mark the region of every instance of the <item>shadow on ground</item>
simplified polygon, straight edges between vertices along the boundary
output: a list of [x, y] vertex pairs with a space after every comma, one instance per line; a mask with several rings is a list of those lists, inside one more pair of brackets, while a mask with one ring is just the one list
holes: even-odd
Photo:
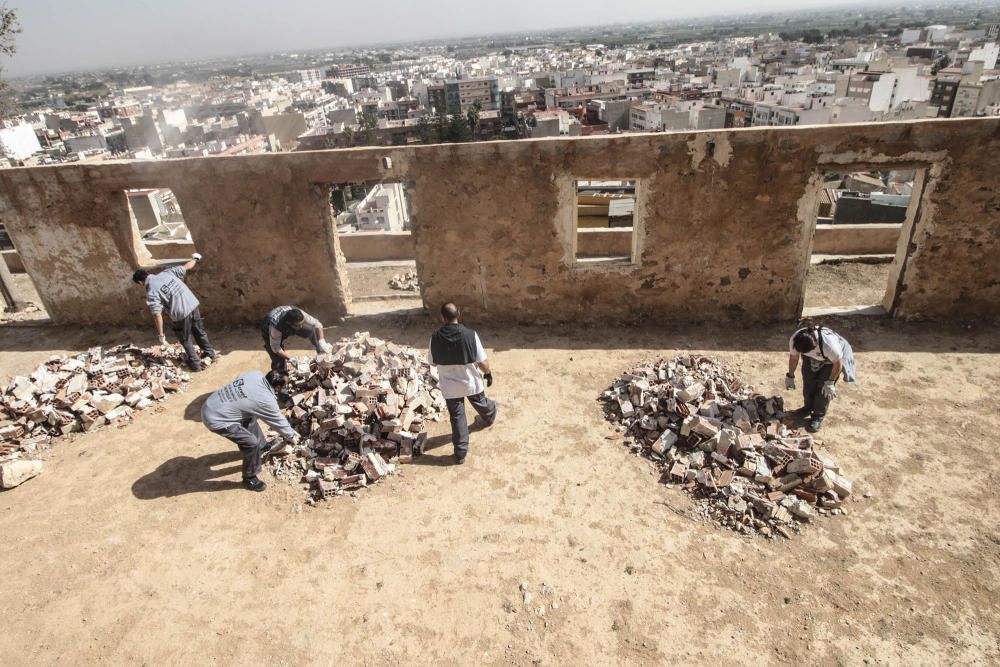
[[426, 453], [414, 458], [410, 465], [432, 467], [447, 467], [455, 465], [455, 460], [453, 454], [449, 451], [448, 453], [434, 454], [434, 455]]
[[242, 484], [238, 481], [224, 480], [218, 478], [241, 473], [241, 456], [238, 451], [213, 453], [196, 458], [181, 456], [165, 461], [154, 470], [135, 481], [132, 487], [133, 496], [142, 500], [172, 497], [187, 494], [242, 489]]
[[[424, 454], [413, 459], [413, 465], [434, 466], [447, 466], [454, 465], [454, 456], [452, 452], [452, 437], [450, 432], [428, 438], [424, 445]], [[469, 427], [470, 435], [489, 427], [478, 417]], [[430, 456], [427, 452], [446, 447], [445, 453], [438, 453]], [[470, 444], [470, 450], [476, 446], [473, 440]]]
[[202, 419], [202, 409], [204, 404], [213, 392], [206, 392], [194, 399], [185, 407], [184, 414], [185, 420], [201, 423]]

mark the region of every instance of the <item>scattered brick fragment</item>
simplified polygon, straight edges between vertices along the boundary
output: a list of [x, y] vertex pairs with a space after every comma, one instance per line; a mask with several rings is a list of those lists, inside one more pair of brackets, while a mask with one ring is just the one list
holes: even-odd
[[[166, 398], [165, 388], [176, 391], [191, 378], [182, 369], [187, 357], [180, 345], [146, 348], [122, 345], [105, 350], [96, 347], [75, 356], [54, 355], [28, 375], [14, 377], [8, 385], [0, 387], [0, 463], [26, 457], [34, 457], [57, 441], [75, 432], [96, 430], [108, 424], [125, 425], [139, 412]], [[28, 469], [22, 465], [10, 469]]]
[[841, 504], [852, 492], [851, 483], [828, 455], [815, 450], [819, 443], [813, 436], [785, 426], [783, 398], [759, 395], [732, 369], [712, 357], [687, 355], [638, 366], [621, 376], [601, 396], [607, 419], [617, 424], [624, 443], [636, 453], [650, 458], [661, 469], [663, 482], [680, 484], [700, 501], [701, 513], [740, 533], [788, 537], [803, 524], [822, 514], [842, 513]]
[[389, 286], [393, 289], [405, 291], [419, 291], [419, 282], [417, 272], [412, 269], [401, 274], [394, 275], [389, 281]]
[[395, 472], [397, 464], [410, 463], [422, 453], [427, 436], [425, 429], [428, 421], [439, 421], [447, 409], [438, 386], [437, 371], [428, 364], [422, 352], [377, 338], [365, 332], [333, 343], [334, 351], [311, 360], [300, 360], [290, 365], [291, 372], [283, 412], [302, 439], [297, 447], [285, 447], [268, 457], [268, 465], [276, 478], [303, 483], [311, 501], [331, 498], [373, 484]]

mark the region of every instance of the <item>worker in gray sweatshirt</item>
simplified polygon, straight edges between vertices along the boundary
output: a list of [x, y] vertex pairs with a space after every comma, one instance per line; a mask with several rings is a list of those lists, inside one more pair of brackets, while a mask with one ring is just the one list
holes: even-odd
[[142, 287], [146, 293], [146, 302], [153, 316], [160, 344], [167, 345], [163, 329], [163, 314], [165, 310], [171, 321], [171, 328], [187, 354], [189, 366], [193, 372], [202, 370], [202, 357], [195, 348], [192, 338], [201, 349], [202, 354], [214, 360], [219, 356], [210, 344], [199, 308], [199, 301], [184, 282], [187, 271], [191, 270], [201, 259], [201, 254], [195, 253], [189, 261], [180, 266], [169, 268], [157, 273], [152, 274], [143, 269], [136, 270], [133, 275], [133, 282]]
[[243, 483], [249, 490], [262, 491], [267, 487], [258, 477], [261, 469], [261, 455], [267, 448], [266, 438], [256, 420], [261, 419], [288, 441], [296, 444], [300, 437], [291, 427], [287, 419], [282, 415], [275, 394], [285, 385], [286, 377], [273, 371], [265, 375], [260, 371], [255, 370], [242, 374], [230, 383], [213, 393], [206, 401], [202, 409], [202, 422], [213, 432], [234, 442], [243, 454]]

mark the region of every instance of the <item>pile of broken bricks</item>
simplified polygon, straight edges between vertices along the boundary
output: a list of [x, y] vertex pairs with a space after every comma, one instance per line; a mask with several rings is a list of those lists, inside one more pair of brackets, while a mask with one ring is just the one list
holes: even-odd
[[389, 282], [389, 286], [394, 289], [406, 291], [419, 291], [419, 283], [417, 271], [410, 270], [402, 274], [397, 274], [392, 277]]
[[333, 343], [333, 352], [291, 364], [289, 381], [283, 399], [283, 412], [301, 438], [297, 446], [276, 447], [268, 458], [268, 464], [276, 478], [303, 483], [310, 501], [325, 499], [364, 488], [395, 472], [397, 464], [410, 463], [424, 451], [427, 421], [439, 421], [447, 408], [438, 386], [437, 371], [429, 365], [424, 354], [413, 349], [374, 337], [365, 332]]
[[811, 436], [786, 426], [782, 397], [767, 397], [754, 392], [733, 369], [710, 357], [691, 355], [641, 365], [620, 376], [601, 396], [607, 419], [616, 423], [630, 449], [656, 462], [666, 484], [678, 484], [700, 500], [701, 513], [740, 533], [787, 537], [818, 515], [844, 514], [842, 503], [851, 493], [852, 485], [834, 461], [816, 448], [822, 444]]
[[180, 345], [146, 348], [123, 345], [106, 350], [96, 347], [75, 356], [52, 356], [28, 376], [16, 376], [7, 386], [0, 386], [0, 466], [6, 466], [9, 473], [3, 483], [4, 488], [9, 488], [7, 480], [22, 478], [21, 472], [14, 476], [13, 470], [30, 471], [37, 467], [16, 459], [35, 455], [52, 444], [54, 440], [75, 432], [90, 432], [108, 424], [121, 426], [130, 422], [135, 413], [149, 408], [181, 388], [191, 378], [181, 369], [186, 357]]

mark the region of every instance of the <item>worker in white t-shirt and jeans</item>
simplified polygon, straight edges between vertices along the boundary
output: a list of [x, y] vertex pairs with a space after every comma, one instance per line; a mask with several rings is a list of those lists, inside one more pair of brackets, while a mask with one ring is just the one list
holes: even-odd
[[787, 389], [795, 389], [795, 371], [801, 355], [803, 357], [802, 374], [804, 405], [798, 412], [807, 419], [806, 431], [817, 432], [821, 427], [831, 400], [837, 396], [837, 382], [842, 374], [847, 383], [856, 383], [856, 367], [852, 347], [842, 336], [825, 327], [810, 325], [796, 331], [789, 340], [789, 360], [785, 383]]
[[446, 303], [440, 308], [441, 319], [446, 323], [432, 335], [428, 352], [428, 362], [437, 368], [440, 388], [446, 401], [450, 419], [456, 464], [464, 464], [467, 455], [469, 443], [469, 432], [464, 405], [466, 397], [487, 426], [493, 425], [498, 413], [497, 402], [486, 397], [485, 388], [491, 386], [493, 379], [486, 353], [476, 332], [459, 323], [460, 310], [454, 303]]

